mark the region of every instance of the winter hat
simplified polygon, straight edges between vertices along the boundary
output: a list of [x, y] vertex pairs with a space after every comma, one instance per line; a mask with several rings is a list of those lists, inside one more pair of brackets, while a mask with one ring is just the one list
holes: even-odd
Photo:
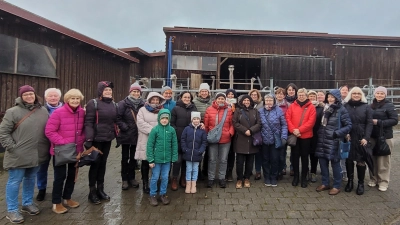
[[129, 91], [130, 94], [133, 90], [137, 90], [141, 92], [141, 86], [137, 83], [135, 83], [131, 85]]
[[201, 83], [199, 87], [199, 93], [201, 90], [205, 90], [210, 91], [210, 86], [206, 83]]
[[163, 118], [168, 118], [169, 120], [169, 114], [167, 113], [162, 113], [160, 116], [160, 120]]
[[201, 113], [200, 112], [192, 111], [191, 114], [191, 120], [192, 122], [194, 118], [198, 118], [201, 119]]
[[167, 86], [163, 86], [165, 87], [162, 87], [161, 91], [161, 95], [163, 95], [165, 91], [170, 90], [172, 91], [171, 87]]
[[387, 89], [385, 87], [381, 86], [377, 87], [374, 91], [374, 95], [378, 92], [382, 92], [386, 95], [384, 96], [387, 96]]
[[316, 95], [317, 97], [317, 92], [313, 90], [309, 90], [308, 93], [308, 95], [313, 94], [311, 95]]
[[19, 94], [22, 98], [22, 94], [28, 92], [32, 92], [36, 93], [35, 92], [34, 88], [28, 85], [23, 85], [25, 86], [21, 86], [19, 89]]
[[108, 81], [100, 81], [98, 84], [98, 96], [101, 97], [105, 88], [108, 87], [110, 87], [112, 90], [114, 87], [114, 86], [112, 82]]
[[268, 94], [264, 96], [264, 100], [268, 98], [276, 99], [275, 98], [275, 96], [271, 93], [269, 94]]
[[227, 89], [225, 93], [226, 95], [226, 97], [229, 93], [233, 93], [235, 99], [236, 97], [237, 99], [237, 92], [233, 89]]
[[217, 99], [219, 97], [224, 97], [226, 100], [226, 95], [224, 93], [220, 92], [216, 94], [215, 99]]

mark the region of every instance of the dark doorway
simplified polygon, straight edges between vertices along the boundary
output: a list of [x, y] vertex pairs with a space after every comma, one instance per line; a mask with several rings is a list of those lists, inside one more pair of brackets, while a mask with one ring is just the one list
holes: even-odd
[[[248, 83], [246, 84], [235, 84], [233, 89], [244, 90], [250, 90], [251, 77], [255, 77], [260, 76], [261, 62], [261, 58], [229, 58], [221, 65], [220, 72], [220, 82], [229, 82], [229, 74], [228, 65], [234, 65], [234, 72], [233, 70], [234, 78], [234, 82], [241, 83]], [[222, 89], [228, 89], [230, 84], [221, 84], [220, 87]], [[258, 89], [261, 88], [257, 85], [254, 85], [254, 88]], [[225, 59], [224, 56], [221, 61]]]

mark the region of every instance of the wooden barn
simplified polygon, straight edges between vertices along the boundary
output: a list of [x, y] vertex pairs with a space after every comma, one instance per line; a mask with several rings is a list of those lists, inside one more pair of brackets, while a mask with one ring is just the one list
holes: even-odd
[[[174, 42], [172, 46], [172, 74], [176, 74], [181, 81], [196, 74], [201, 74], [204, 81], [211, 82], [211, 75], [216, 77], [216, 88], [226, 88], [230, 86], [225, 83], [229, 78], [229, 66], [234, 65], [233, 77], [236, 83], [249, 83], [252, 77], [259, 77], [263, 86], [269, 86], [269, 78], [274, 77], [274, 86], [285, 86], [291, 82], [296, 83], [299, 87], [318, 88], [331, 88], [345, 84], [363, 86], [368, 84], [368, 78], [372, 77], [375, 85], [396, 86], [400, 85], [400, 37], [369, 36], [353, 35], [340, 35], [324, 33], [295, 32], [245, 30], [213, 29], [209, 28], [175, 27], [164, 27], [164, 32], [166, 36], [166, 46], [168, 46], [169, 37], [174, 36]], [[233, 87], [239, 89], [248, 89], [249, 85], [238, 84]]]
[[0, 113], [11, 107], [18, 94], [18, 87], [27, 84], [32, 85], [41, 97], [46, 89], [52, 87], [60, 88], [63, 93], [72, 88], [80, 89], [87, 100], [97, 96], [97, 82], [104, 80], [114, 81], [114, 97], [117, 102], [126, 96], [131, 82], [131, 78], [140, 71], [138, 59], [127, 54], [67, 28], [6, 2], [0, 0]]

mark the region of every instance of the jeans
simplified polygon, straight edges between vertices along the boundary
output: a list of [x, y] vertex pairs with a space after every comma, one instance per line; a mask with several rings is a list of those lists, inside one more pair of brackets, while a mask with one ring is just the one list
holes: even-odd
[[134, 180], [135, 178], [135, 173], [136, 163], [137, 163], [134, 157], [136, 150], [136, 145], [134, 145], [122, 144], [122, 150], [121, 169], [121, 173], [122, 179], [123, 181]]
[[96, 182], [98, 186], [99, 185], [104, 184], [104, 178], [105, 176], [107, 159], [109, 154], [111, 145], [111, 141], [107, 141], [109, 142], [93, 142], [93, 146], [94, 146], [104, 153], [103, 154], [99, 156], [98, 160], [95, 162], [91, 164], [89, 171], [89, 186], [92, 187], [96, 185]]
[[48, 170], [48, 169], [50, 162], [51, 157], [49, 157], [48, 160], [39, 166], [39, 171], [37, 173], [37, 186], [39, 190], [45, 190], [47, 188]]
[[319, 158], [320, 167], [322, 176], [321, 181], [322, 179], [322, 184], [326, 186], [329, 186], [329, 161], [331, 162], [331, 165], [333, 173], [333, 188], [335, 188], [340, 189], [342, 180], [341, 171], [340, 161], [339, 159], [333, 160], [327, 160], [329, 159], [323, 158]]
[[305, 179], [307, 175], [308, 171], [308, 166], [309, 162], [308, 162], [310, 143], [311, 145], [311, 138], [304, 139], [298, 138], [297, 141], [296, 146], [292, 148], [291, 152], [293, 169], [295, 176], [299, 174], [299, 160], [301, 156], [301, 160], [302, 168], [301, 175], [302, 179]]
[[270, 145], [267, 145], [263, 144], [262, 147], [262, 154], [263, 166], [262, 164], [264, 179], [265, 183], [267, 183], [267, 181], [276, 180], [277, 180], [278, 172], [278, 165], [279, 157], [281, 149], [277, 149], [274, 144]]
[[217, 160], [218, 158], [219, 168], [218, 179], [225, 179], [227, 164], [227, 160], [231, 143], [219, 144], [220, 143], [217, 144], [210, 144], [209, 147], [209, 151], [208, 172], [208, 180], [214, 180], [215, 178]]
[[263, 162], [262, 159], [262, 147], [261, 145], [259, 150], [255, 155], [255, 163], [254, 161], [255, 167], [255, 171], [257, 172], [261, 172], [262, 162]]
[[180, 172], [182, 177], [185, 173], [186, 175], [186, 164], [185, 166], [186, 161], [183, 160], [183, 157], [182, 153], [178, 153], [178, 159], [177, 161], [173, 163], [172, 174], [173, 177], [178, 177]]
[[[237, 155], [236, 153], [236, 166], [237, 180], [249, 179], [251, 175], [254, 163], [254, 160], [255, 154], [242, 154], [238, 153]], [[243, 167], [245, 167], [244, 174], [243, 171]]]
[[196, 162], [186, 161], [186, 181], [197, 181], [198, 176], [199, 162]]
[[157, 183], [160, 176], [161, 175], [160, 195], [165, 195], [167, 190], [168, 180], [168, 176], [170, 169], [171, 164], [172, 163], [169, 162], [165, 163], [155, 163], [155, 165], [152, 169], [152, 175], [150, 181], [150, 196], [154, 196], [156, 195], [158, 190]]
[[20, 184], [23, 183], [22, 192], [22, 206], [33, 205], [33, 198], [35, 185], [35, 181], [37, 173], [39, 169], [39, 166], [35, 167], [27, 168], [16, 168], [8, 170], [9, 175], [8, 180], [6, 186], [6, 194], [7, 212], [14, 212], [18, 211], [19, 207], [18, 199]]
[[[69, 163], [69, 164], [58, 166], [54, 166], [54, 179], [53, 184], [52, 199], [52, 203], [55, 204], [59, 204], [63, 201], [62, 200], [61, 198], [66, 199], [71, 199], [72, 194], [74, 190], [75, 182], [75, 171], [76, 173], [75, 163]], [[53, 166], [54, 164], [54, 159], [53, 161]], [[64, 183], [65, 180], [65, 185]]]

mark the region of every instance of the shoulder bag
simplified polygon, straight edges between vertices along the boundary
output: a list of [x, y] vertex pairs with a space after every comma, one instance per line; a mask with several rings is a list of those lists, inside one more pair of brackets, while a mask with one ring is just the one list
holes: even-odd
[[213, 143], [211, 144], [219, 143], [220, 139], [222, 135], [222, 131], [223, 127], [227, 114], [228, 109], [226, 108], [224, 111], [224, 113], [221, 121], [218, 123], [219, 112], [217, 112], [216, 122], [216, 126], [211, 130], [209, 131], [207, 135], [207, 139], [208, 143]]
[[18, 128], [21, 123], [22, 125], [22, 122], [35, 112], [37, 109], [38, 108], [34, 108], [33, 110], [28, 113], [16, 124], [15, 125], [13, 128], [11, 133], [12, 133]]
[[[339, 153], [340, 159], [346, 159], [348, 158], [351, 145], [351, 142], [346, 140], [344, 142], [342, 138], [339, 138]], [[342, 128], [341, 127], [341, 120], [340, 107], [338, 110], [338, 129]]]
[[386, 141], [386, 139], [384, 135], [383, 128], [383, 123], [381, 123], [380, 128], [379, 136], [376, 140], [376, 143], [373, 149], [373, 155], [376, 156], [384, 156], [391, 155], [391, 151]]
[[[296, 146], [297, 138], [297, 136], [293, 134], [292, 134], [290, 135], [289, 135], [287, 140], [287, 144], [292, 147]], [[298, 127], [300, 127], [303, 121], [305, 113], [306, 112], [308, 108], [305, 108], [303, 111], [302, 115], [301, 116], [300, 122]]]
[[[261, 131], [257, 131], [259, 132], [254, 133], [252, 136], [253, 141], [252, 142], [253, 146], [261, 146], [263, 142]], [[248, 123], [249, 125], [249, 129], [251, 126], [250, 121], [248, 116], [245, 114], [243, 109], [241, 109], [241, 114], [244, 116]]]

